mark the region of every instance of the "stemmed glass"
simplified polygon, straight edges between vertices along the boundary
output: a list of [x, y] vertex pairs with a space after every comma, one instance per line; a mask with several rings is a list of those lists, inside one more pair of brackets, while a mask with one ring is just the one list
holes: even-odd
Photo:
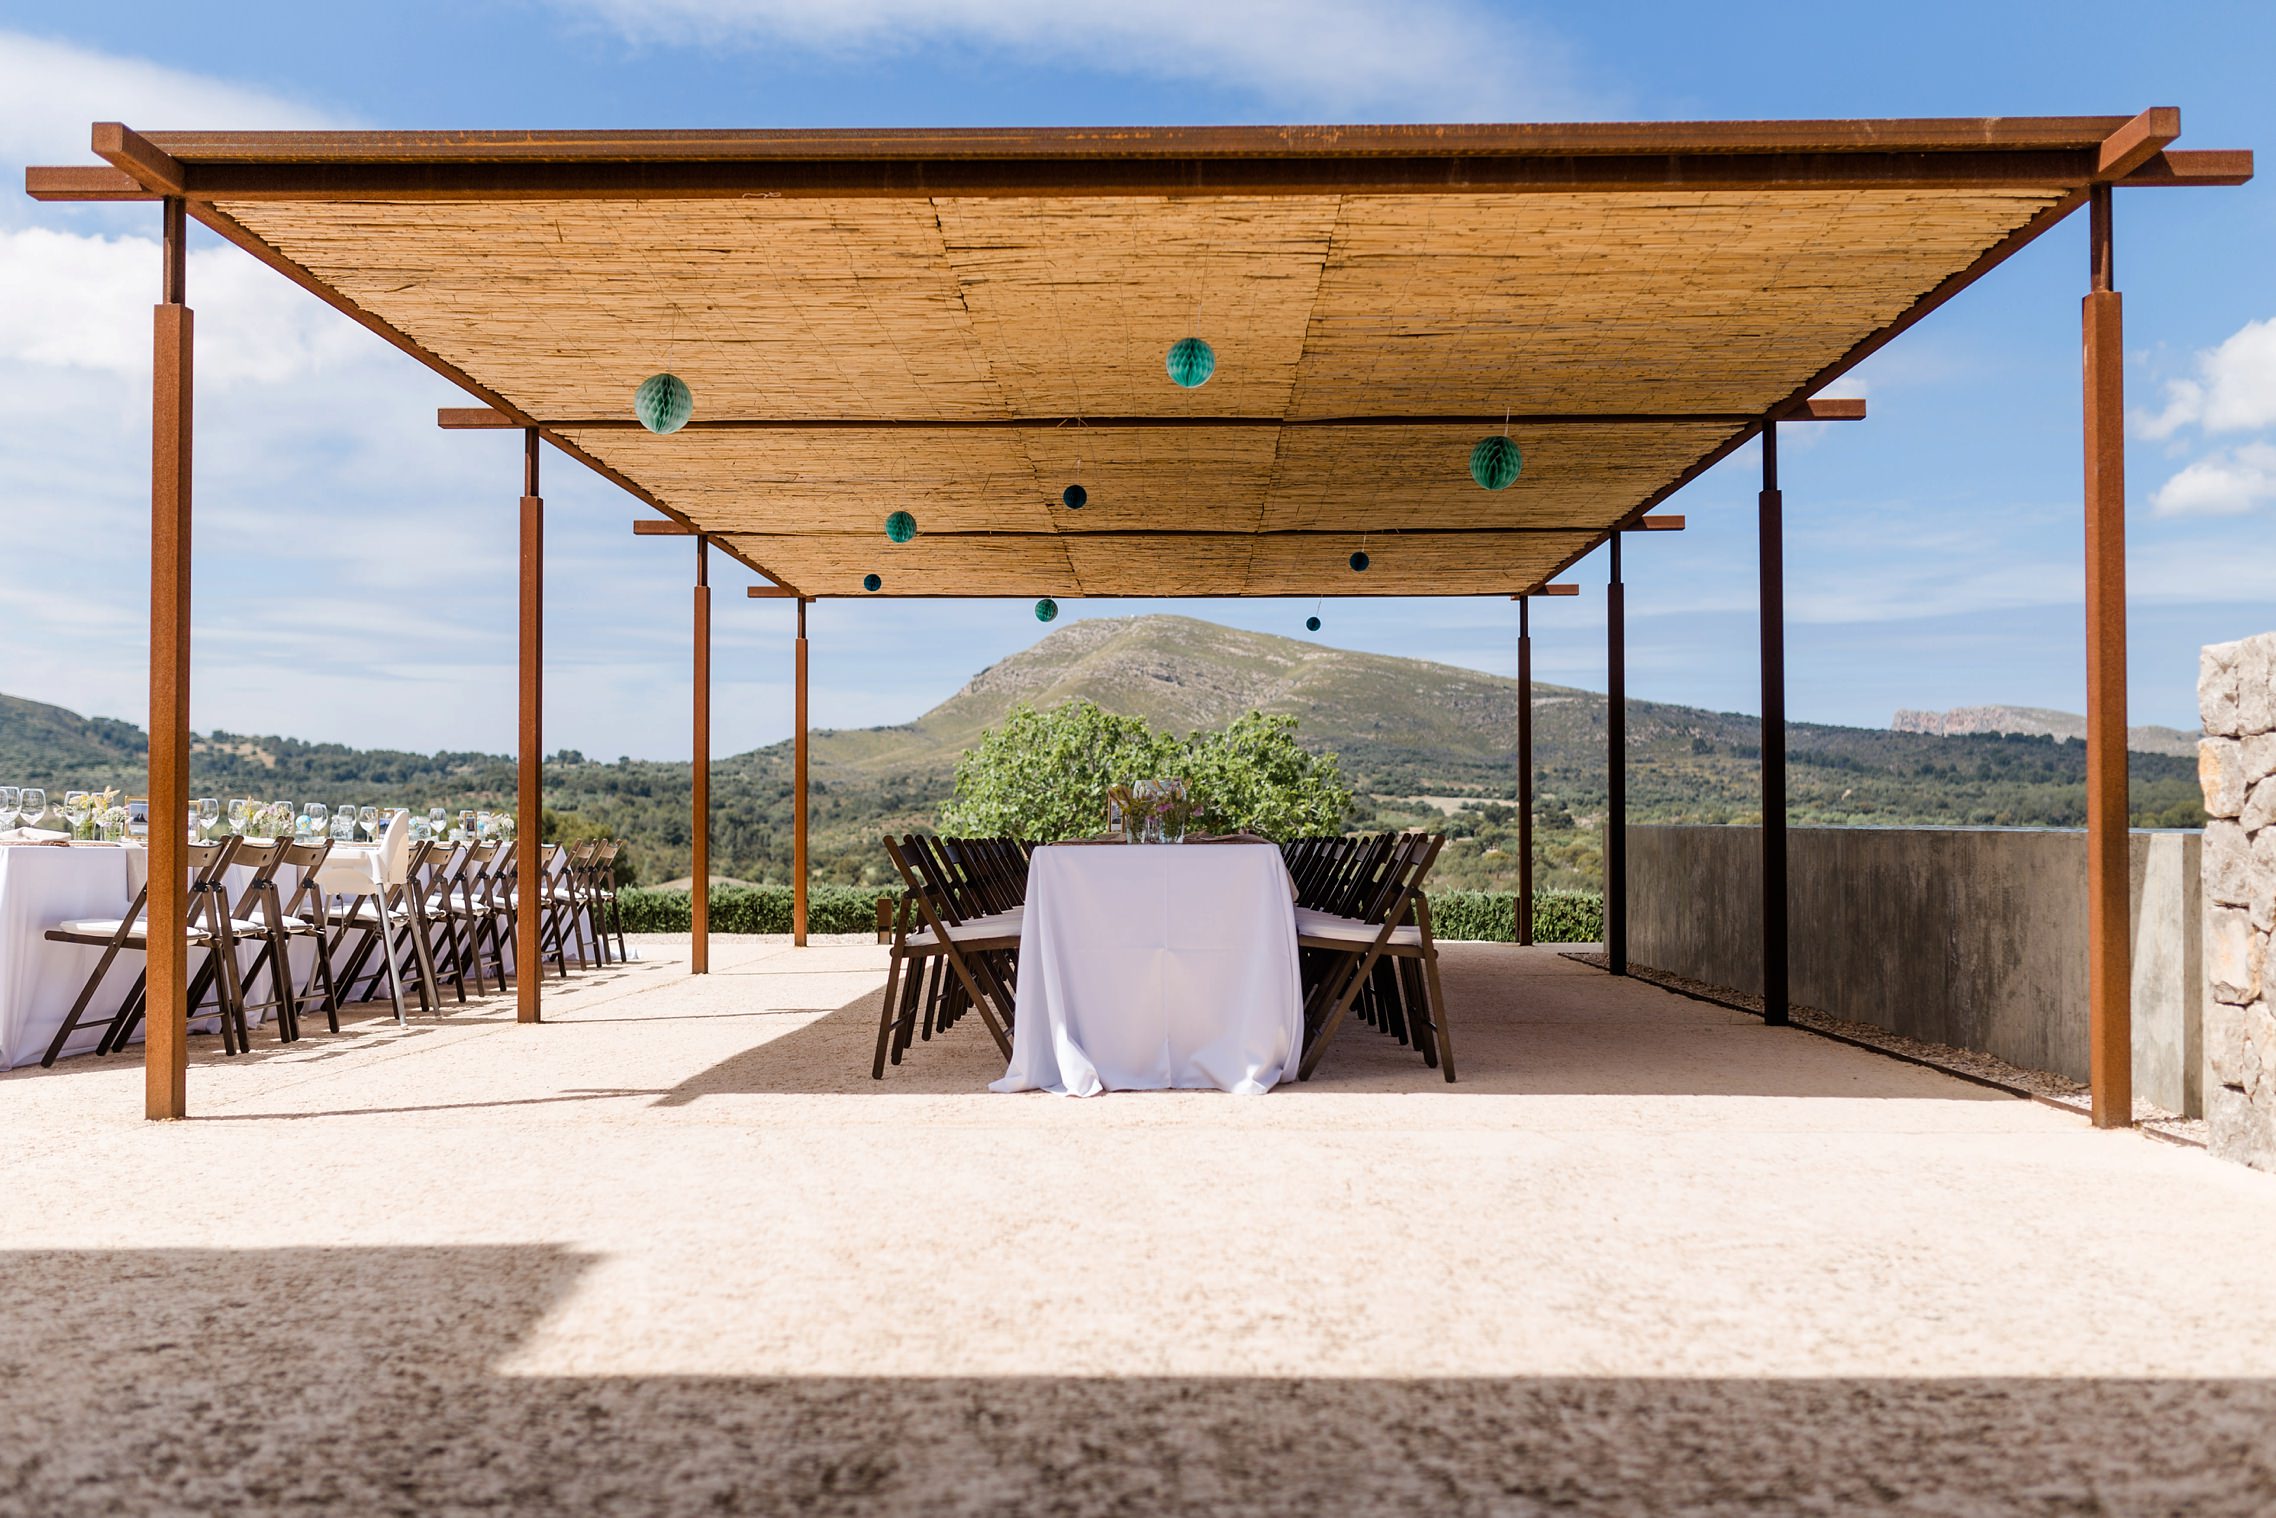
[[366, 840], [375, 843], [379, 841], [379, 813], [377, 807], [365, 804], [358, 809], [357, 817], [360, 828]]
[[0, 830], [14, 827], [21, 798], [20, 788], [11, 786], [0, 786]]
[[63, 809], [66, 821], [70, 824], [71, 833], [75, 836], [90, 814], [90, 798], [88, 793], [82, 790], [66, 790]]
[[309, 802], [306, 807], [307, 823], [305, 830], [305, 836], [321, 838], [326, 835], [329, 813], [329, 808], [323, 803]]
[[244, 835], [251, 805], [249, 798], [233, 798], [228, 802], [227, 813], [233, 834]]
[[220, 815], [220, 803], [218, 798], [201, 798], [195, 803], [200, 832], [209, 836], [214, 825]]
[[440, 838], [448, 832], [447, 810], [440, 806], [430, 807], [427, 817], [431, 836]]
[[25, 827], [35, 827], [45, 815], [47, 807], [45, 789], [35, 787], [22, 788], [19, 821]]

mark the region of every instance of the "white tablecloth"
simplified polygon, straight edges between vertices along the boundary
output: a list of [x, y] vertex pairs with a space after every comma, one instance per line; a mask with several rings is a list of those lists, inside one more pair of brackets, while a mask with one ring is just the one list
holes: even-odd
[[1006, 1074], [990, 1089], [1092, 1095], [1108, 1090], [1198, 1088], [1258, 1094], [1293, 1072], [1301, 1052], [1302, 1002], [1292, 894], [1279, 851], [1268, 845], [1055, 846], [1038, 849], [1031, 863], [1019, 966], [1014, 1052]]
[[[128, 850], [113, 846], [0, 846], [0, 1070], [38, 1062], [103, 953], [100, 948], [46, 941], [44, 933], [66, 919], [121, 917], [131, 899]], [[143, 965], [141, 953], [122, 953], [114, 962], [90, 1010], [93, 1022], [78, 1029], [66, 1052], [91, 1051]]]

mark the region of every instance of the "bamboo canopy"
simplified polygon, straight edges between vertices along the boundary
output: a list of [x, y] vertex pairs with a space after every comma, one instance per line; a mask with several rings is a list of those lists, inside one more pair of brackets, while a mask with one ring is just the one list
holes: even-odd
[[[2178, 112], [2122, 117], [1855, 122], [929, 132], [151, 133], [98, 125], [94, 144], [111, 168], [32, 170], [31, 193], [57, 199], [182, 197], [190, 214], [439, 370], [488, 404], [455, 425], [539, 426], [545, 436], [796, 594], [857, 595], [874, 572], [887, 596], [1528, 594], [1777, 418], [1799, 416], [1821, 387], [2081, 204], [2094, 184], [2234, 183], [2249, 174], [2249, 154], [2171, 152]], [[693, 388], [695, 421], [662, 437], [632, 420], [632, 391], [665, 369]], [[1524, 472], [1506, 491], [1479, 489], [1465, 467], [1473, 443], [1503, 429], [1523, 448]], [[1188, 335], [1215, 348], [1215, 377], [1190, 391], [1169, 382], [1164, 354]], [[913, 544], [888, 543], [882, 519], [902, 508], [920, 523]]]

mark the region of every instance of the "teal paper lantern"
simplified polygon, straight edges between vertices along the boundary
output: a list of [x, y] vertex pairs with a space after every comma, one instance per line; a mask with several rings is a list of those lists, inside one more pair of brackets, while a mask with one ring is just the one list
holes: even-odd
[[1046, 597], [1035, 602], [1034, 615], [1039, 622], [1048, 623], [1054, 620], [1058, 613], [1057, 603], [1052, 598]]
[[1349, 557], [1349, 567], [1355, 572], [1365, 572], [1369, 567], [1371, 561], [1368, 554], [1364, 551], [1356, 551]]
[[897, 545], [911, 541], [917, 533], [917, 523], [913, 515], [905, 510], [897, 510], [888, 515], [885, 521], [885, 532], [889, 539]]
[[1170, 378], [1180, 387], [1191, 389], [1203, 384], [1213, 375], [1215, 363], [1214, 354], [1209, 344], [1195, 336], [1174, 343], [1167, 353], [1166, 366]]
[[666, 436], [682, 428], [692, 416], [692, 394], [685, 382], [675, 375], [667, 372], [652, 375], [641, 383], [635, 394], [635, 412], [641, 423], [653, 433]]
[[1318, 615], [1307, 617], [1305, 625], [1307, 630], [1311, 632], [1316, 632], [1320, 630], [1322, 623]]
[[1506, 488], [1518, 478], [1522, 467], [1522, 455], [1517, 445], [1505, 435], [1494, 435], [1481, 439], [1474, 447], [1469, 458], [1469, 471], [1476, 484], [1488, 490], [1498, 491]]
[[862, 582], [864, 590], [870, 592], [875, 592], [881, 589], [882, 581], [881, 576], [875, 573], [870, 573], [865, 575]]
[[1081, 509], [1087, 504], [1087, 491], [1083, 485], [1076, 483], [1068, 485], [1063, 491], [1061, 499], [1064, 506], [1072, 511]]

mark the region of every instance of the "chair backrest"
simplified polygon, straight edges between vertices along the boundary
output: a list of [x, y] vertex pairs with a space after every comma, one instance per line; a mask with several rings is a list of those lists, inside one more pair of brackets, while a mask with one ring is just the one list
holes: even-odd
[[394, 809], [390, 813], [379, 843], [379, 879], [383, 886], [400, 886], [407, 880], [411, 814], [406, 809]]

